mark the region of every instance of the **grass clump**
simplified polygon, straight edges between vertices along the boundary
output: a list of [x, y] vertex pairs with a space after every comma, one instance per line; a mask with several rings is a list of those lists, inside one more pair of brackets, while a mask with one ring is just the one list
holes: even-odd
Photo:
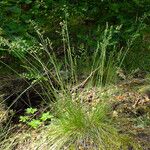
[[107, 103], [101, 102], [103, 103], [98, 103], [95, 107], [91, 108], [89, 108], [86, 106], [79, 103], [74, 102], [70, 99], [68, 100], [59, 101], [54, 105], [56, 105], [57, 111], [56, 117], [53, 121], [52, 119], [52, 124], [49, 126], [47, 134], [48, 134], [47, 144], [49, 149], [52, 150], [54, 149], [57, 150], [65, 148], [66, 149], [74, 149], [83, 148], [81, 149], [109, 150], [115, 149], [116, 150], [122, 148], [122, 149], [126, 149], [131, 145], [134, 147], [136, 147], [134, 143], [130, 142], [133, 141], [125, 135], [123, 135], [119, 134], [117, 129], [115, 127], [111, 118], [110, 111]]

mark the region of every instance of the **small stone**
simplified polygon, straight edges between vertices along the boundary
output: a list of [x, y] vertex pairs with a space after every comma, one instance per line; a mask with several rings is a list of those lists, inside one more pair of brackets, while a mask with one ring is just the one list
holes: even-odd
[[113, 116], [114, 117], [118, 117], [118, 112], [117, 111], [113, 111], [112, 117]]

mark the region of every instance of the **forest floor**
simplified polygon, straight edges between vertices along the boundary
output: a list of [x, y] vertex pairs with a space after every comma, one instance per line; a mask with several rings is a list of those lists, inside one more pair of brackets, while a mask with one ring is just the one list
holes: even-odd
[[[111, 111], [113, 118], [117, 120], [117, 124], [121, 127], [121, 131], [120, 132], [127, 134], [128, 134], [136, 140], [142, 145], [143, 150], [150, 150], [150, 90], [149, 81], [148, 81], [144, 79], [133, 79], [129, 81], [124, 81], [114, 86], [108, 87], [102, 90], [96, 87], [94, 87], [86, 89], [86, 88], [79, 91], [81, 97], [84, 97], [84, 102], [88, 105], [92, 107], [105, 95], [109, 95], [108, 98], [110, 102], [111, 110]], [[36, 145], [42, 139], [44, 134], [44, 131], [46, 131], [46, 127], [44, 127], [44, 126], [39, 129], [35, 130], [31, 129], [25, 125], [20, 123], [15, 123], [17, 124], [9, 125], [9, 131], [6, 131], [5, 134], [8, 134], [7, 138], [2, 140], [0, 147], [3, 147], [3, 144], [7, 143], [12, 146], [13, 145], [13, 149], [16, 150], [35, 150]], [[6, 124], [5, 120], [9, 121], [8, 120], [6, 116], [6, 108], [2, 106], [2, 102], [1, 104], [0, 113], [0, 119], [2, 123], [0, 124], [0, 128], [5, 128]], [[80, 146], [79, 150], [86, 150], [84, 147]], [[4, 116], [5, 113], [5, 118]]]

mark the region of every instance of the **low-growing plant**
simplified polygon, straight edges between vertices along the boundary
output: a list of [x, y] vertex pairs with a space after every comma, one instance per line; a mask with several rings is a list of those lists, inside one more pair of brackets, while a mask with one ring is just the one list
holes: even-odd
[[67, 97], [64, 98], [68, 98], [63, 100], [62, 99], [55, 103], [55, 105], [57, 114], [57, 118], [51, 124], [48, 128], [48, 131], [46, 131], [47, 135], [47, 141], [44, 142], [46, 143], [39, 143], [39, 148], [44, 144], [46, 144], [48, 149], [53, 150], [53, 149], [58, 150], [65, 148], [70, 149], [79, 149], [77, 148], [85, 149], [106, 150], [106, 149], [110, 150], [114, 149], [117, 150], [122, 149], [126, 150], [130, 146], [136, 149], [140, 149], [136, 143], [130, 138], [126, 135], [122, 134], [120, 134], [110, 116], [110, 111], [107, 103], [105, 102], [98, 103], [94, 108], [89, 109], [88, 110], [86, 106], [79, 103], [75, 102]]
[[30, 127], [34, 128], [35, 129], [39, 128], [39, 127], [47, 121], [49, 121], [54, 117], [49, 113], [51, 112], [44, 112], [40, 115], [42, 116], [36, 116], [37, 109], [35, 108], [27, 108], [26, 111], [26, 115], [24, 116], [20, 116], [20, 122], [24, 123]]

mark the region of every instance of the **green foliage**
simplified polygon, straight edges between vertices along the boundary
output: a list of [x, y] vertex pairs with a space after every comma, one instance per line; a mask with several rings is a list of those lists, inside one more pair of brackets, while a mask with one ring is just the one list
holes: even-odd
[[42, 122], [39, 120], [34, 119], [32, 120], [26, 124], [35, 129], [39, 127], [40, 126]]
[[36, 108], [27, 108], [26, 110], [26, 114], [33, 114], [38, 111], [37, 110]]
[[7, 39], [2, 37], [1, 35], [0, 37], [0, 56], [3, 56], [3, 52], [4, 53], [17, 59], [18, 60], [25, 59], [25, 57], [29, 51], [32, 51], [33, 47], [34, 41], [30, 42], [26, 40], [21, 37], [19, 37], [15, 38], [11, 41]]
[[47, 113], [43, 113], [40, 119], [40, 120], [45, 121], [54, 117], [52, 115], [51, 116], [49, 112], [45, 112]]
[[[74, 148], [81, 143], [89, 142], [94, 143], [92, 148], [107, 149], [127, 149], [130, 144], [136, 147], [129, 138], [119, 133], [116, 128], [109, 114], [109, 107], [105, 104], [99, 104], [94, 108], [88, 108], [81, 103], [76, 103], [71, 94], [72, 87], [83, 79], [89, 79], [93, 85], [100, 86], [117, 82], [117, 72], [123, 68], [129, 71], [138, 68], [149, 71], [149, 50], [148, 37], [145, 33], [149, 32], [149, 27], [150, 7], [149, 0], [119, 0], [103, 0], [99, 1], [95, 0], [87, 0], [86, 2], [83, 0], [59, 1], [49, 0], [45, 1], [41, 0], [20, 0], [16, 1], [10, 0], [0, 0], [1, 11], [0, 20], [0, 61], [8, 56], [16, 60], [17, 65], [23, 66], [23, 72], [22, 76], [31, 81], [30, 87], [39, 84], [42, 89], [41, 97], [44, 102], [55, 100], [56, 109], [55, 112], [56, 117], [52, 122], [49, 128], [49, 148], [58, 150], [66, 146]], [[39, 128], [54, 117], [49, 112], [45, 112], [40, 115], [37, 115], [38, 110], [35, 108], [28, 108], [24, 116], [20, 116], [20, 122], [21, 122], [35, 129]], [[7, 65], [4, 60], [2, 63]]]
[[20, 116], [20, 122], [26, 123], [29, 119], [29, 116]]
[[39, 127], [47, 121], [52, 119], [54, 117], [48, 112], [42, 113], [41, 116], [36, 116], [36, 112], [38, 111], [37, 108], [27, 108], [25, 113], [27, 114], [24, 116], [20, 116], [20, 120], [19, 121], [23, 123], [24, 123], [30, 127], [34, 128], [35, 129], [39, 128]]
[[117, 71], [121, 66], [122, 68], [122, 63], [126, 55], [127, 51], [127, 49], [124, 49], [124, 53], [122, 49], [119, 50], [117, 47], [118, 41], [114, 39], [113, 38], [114, 34], [116, 34], [120, 32], [120, 30], [121, 26], [116, 27], [116, 30], [113, 26], [109, 27], [106, 24], [106, 28], [103, 33], [100, 40], [97, 43], [97, 47], [95, 51], [94, 52], [92, 60], [92, 69], [94, 70], [98, 68], [99, 68], [98, 70], [93, 77], [93, 80], [95, 80], [95, 83], [99, 85], [108, 84], [115, 82], [117, 79]]
[[[67, 98], [62, 101], [59, 100], [56, 105], [55, 103], [56, 109], [57, 119], [49, 126], [48, 137], [48, 145], [49, 149], [54, 149], [58, 150], [65, 147], [76, 149], [78, 147], [86, 148], [85, 147], [86, 144], [88, 148], [95, 149], [101, 149], [99, 150], [107, 149], [109, 150], [122, 148], [126, 150], [129, 145], [132, 145], [133, 147], [138, 149], [138, 146], [129, 138], [125, 135], [119, 134], [109, 114], [110, 114], [108, 104], [103, 101], [102, 103], [99, 103], [94, 107], [90, 109], [84, 105], [80, 103], [73, 102], [73, 100], [69, 100], [69, 98], [65, 97]], [[90, 144], [88, 145], [89, 142]]]
[[[112, 1], [108, 0], [98, 1], [86, 1], [81, 0], [71, 1], [56, 1], [50, 0], [46, 1], [34, 0], [35, 1], [27, 0], [20, 0], [16, 1], [8, 0], [3, 0], [0, 2], [1, 10], [1, 18], [0, 16], [1, 27], [0, 25], [1, 30], [0, 35], [10, 43], [12, 43], [11, 52], [11, 57], [16, 57], [21, 60], [23, 57], [27, 56], [29, 50], [31, 50], [31, 45], [34, 43], [33, 37], [37, 37], [35, 30], [39, 31], [45, 36], [50, 38], [54, 46], [56, 53], [62, 53], [61, 27], [60, 27], [63, 22], [63, 20], [67, 20], [67, 24], [69, 32], [70, 41], [74, 47], [75, 51], [75, 57], [79, 57], [81, 61], [86, 61], [80, 56], [84, 54], [89, 57], [92, 54], [94, 49], [96, 49], [100, 34], [104, 29], [107, 22], [110, 26], [112, 25], [115, 27], [122, 25], [120, 32], [115, 35], [113, 39], [118, 41], [117, 47], [125, 47], [128, 45], [128, 41], [132, 38], [131, 36], [136, 32], [142, 19], [142, 23], [145, 29], [148, 29], [150, 10], [149, 0], [144, 0], [118, 1], [116, 0]], [[135, 45], [141, 45], [141, 48], [136, 51], [131, 49], [129, 56], [133, 56], [136, 60], [137, 56], [137, 55], [145, 58], [141, 66], [139, 60], [131, 61], [131, 63], [127, 63], [126, 67], [129, 66], [136, 69], [136, 63], [142, 68], [143, 64], [145, 64], [149, 58], [142, 49], [145, 44], [141, 42], [142, 38]], [[144, 66], [148, 71], [148, 63]], [[83, 48], [85, 49], [85, 54], [82, 53]], [[100, 27], [99, 31], [96, 30]], [[143, 33], [140, 33], [142, 37]], [[29, 44], [29, 40], [32, 44]], [[82, 50], [80, 49], [82, 44]]]

